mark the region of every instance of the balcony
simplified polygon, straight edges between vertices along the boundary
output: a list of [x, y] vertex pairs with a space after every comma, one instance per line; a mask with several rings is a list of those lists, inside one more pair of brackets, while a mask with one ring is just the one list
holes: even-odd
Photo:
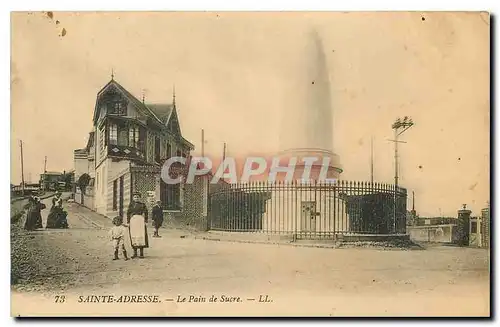
[[121, 157], [119, 158], [146, 160], [145, 153], [143, 150], [137, 148], [126, 146], [116, 145], [110, 144], [107, 146], [108, 150], [108, 156], [113, 157]]

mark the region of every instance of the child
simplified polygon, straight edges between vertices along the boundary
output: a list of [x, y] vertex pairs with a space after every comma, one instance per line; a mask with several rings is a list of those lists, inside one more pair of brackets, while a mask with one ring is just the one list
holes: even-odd
[[116, 216], [112, 221], [114, 225], [111, 229], [109, 233], [111, 238], [113, 242], [114, 250], [114, 256], [113, 260], [117, 260], [119, 259], [118, 254], [119, 248], [121, 247], [123, 254], [125, 260], [128, 260], [127, 254], [124, 243], [124, 239], [126, 230], [124, 226], [123, 225], [123, 221], [122, 217], [118, 216]]
[[163, 222], [163, 210], [161, 206], [161, 201], [157, 201], [152, 210], [152, 218], [154, 230], [154, 234], [153, 237], [161, 237], [158, 232]]

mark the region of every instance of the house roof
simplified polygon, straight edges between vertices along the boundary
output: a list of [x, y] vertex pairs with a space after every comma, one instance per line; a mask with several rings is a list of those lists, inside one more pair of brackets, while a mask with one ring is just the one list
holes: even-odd
[[[146, 104], [139, 100], [116, 81], [117, 80], [111, 79], [98, 93], [97, 98], [109, 87], [107, 86], [113, 85], [128, 98], [136, 108], [143, 112], [149, 117], [163, 125], [167, 125], [176, 109], [175, 104], [164, 104], [160, 103], [156, 104]], [[181, 136], [182, 140], [192, 149], [194, 149], [194, 145], [183, 137]], [[96, 103], [96, 107], [94, 113], [94, 120], [95, 122], [98, 116], [97, 100]], [[93, 133], [91, 136], [93, 142]]]
[[93, 131], [89, 133], [89, 137], [85, 150], [88, 151], [89, 151], [89, 149], [93, 146], [94, 142], [94, 133]]
[[165, 124], [168, 122], [170, 118], [174, 108], [173, 104], [146, 104], [146, 105], [155, 115], [157, 117]]
[[[113, 85], [129, 99], [135, 107], [143, 112], [148, 116], [152, 118], [161, 123], [162, 122], [151, 109], [148, 108], [143, 102], [139, 100], [122, 86], [115, 80], [113, 79], [107, 83], [98, 93], [98, 98], [104, 90], [108, 88], [108, 86]], [[97, 118], [97, 114], [98, 110], [97, 105], [97, 101], [96, 104], [96, 109], [94, 115], [94, 122]]]

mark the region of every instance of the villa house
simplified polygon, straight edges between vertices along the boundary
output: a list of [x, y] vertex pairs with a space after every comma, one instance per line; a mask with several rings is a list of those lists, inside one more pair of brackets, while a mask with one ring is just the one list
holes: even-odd
[[[133, 192], [140, 192], [143, 200], [149, 207], [157, 200], [161, 200], [164, 211], [176, 217], [195, 219], [206, 213], [206, 203], [201, 202], [208, 187], [207, 179], [195, 181], [193, 185], [177, 184], [173, 185], [164, 183], [161, 177], [161, 168], [165, 160], [173, 156], [189, 158], [194, 146], [187, 140], [182, 135], [177, 113], [174, 93], [172, 103], [160, 104], [149, 104], [139, 100], [112, 78], [97, 94], [93, 118], [93, 127], [86, 147], [74, 151], [76, 191], [75, 201], [86, 206], [95, 211], [109, 217], [119, 215], [124, 217]], [[87, 174], [88, 186], [82, 188], [78, 181], [81, 176]], [[189, 211], [196, 209], [195, 213]]]

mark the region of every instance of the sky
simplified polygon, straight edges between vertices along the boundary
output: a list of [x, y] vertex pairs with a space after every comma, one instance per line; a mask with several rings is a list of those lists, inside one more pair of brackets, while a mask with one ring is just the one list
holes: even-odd
[[489, 16], [485, 13], [429, 13], [425, 12], [363, 13], [299, 13], [167, 13], [163, 12], [119, 13], [71, 13], [55, 12], [51, 15], [40, 13], [13, 13], [11, 17], [11, 182], [19, 183], [21, 178], [19, 140], [23, 141], [25, 180], [37, 181], [47, 155], [47, 169], [53, 172], [73, 169], [73, 150], [84, 147], [91, 129], [96, 93], [110, 80], [112, 68], [118, 82], [139, 99], [144, 91], [146, 102], [171, 102], [175, 83], [177, 108], [183, 136], [196, 146], [195, 154], [200, 152], [201, 129], [205, 130], [205, 152], [211, 156], [222, 156], [223, 142], [227, 142], [227, 156], [237, 156], [256, 151], [270, 153], [278, 151], [282, 115], [293, 108], [295, 92], [290, 87], [290, 79], [297, 78], [310, 58], [303, 58], [304, 32], [313, 26], [322, 40], [330, 83], [332, 143], [344, 169], [341, 178], [347, 180], [370, 180], [370, 138], [374, 140], [374, 180], [393, 184], [394, 174], [394, 152], [392, 123], [397, 117], [410, 116], [416, 124], [402, 135], [400, 147], [400, 185], [415, 193], [417, 211], [422, 216], [437, 215], [454, 216], [464, 203], [477, 215], [489, 200], [490, 154]]

